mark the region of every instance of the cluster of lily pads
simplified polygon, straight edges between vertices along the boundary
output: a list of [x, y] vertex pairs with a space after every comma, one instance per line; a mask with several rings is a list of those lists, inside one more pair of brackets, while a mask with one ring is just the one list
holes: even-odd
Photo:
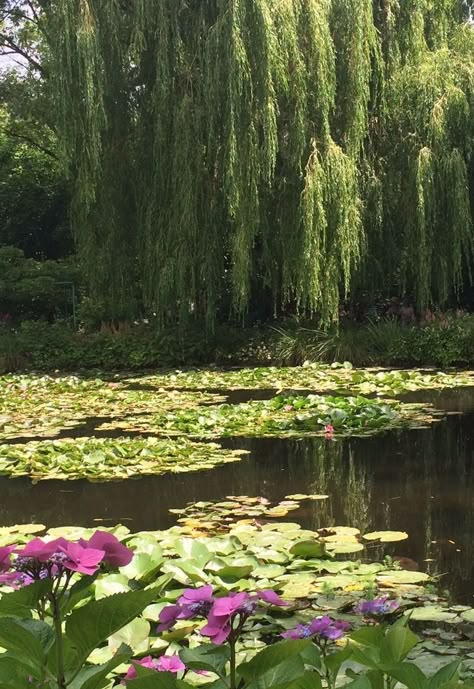
[[211, 469], [218, 465], [239, 460], [247, 451], [224, 449], [216, 443], [200, 443], [184, 438], [177, 438], [172, 441], [151, 437], [140, 438], [83, 438], [33, 441], [23, 444], [0, 444], [0, 474], [13, 477], [28, 476], [34, 481], [54, 479], [60, 480], [87, 479], [91, 481], [105, 481], [126, 479], [146, 475], [205, 470]]
[[385, 394], [421, 388], [468, 384], [473, 380], [470, 374], [447, 375], [435, 372], [354, 370], [348, 366], [335, 367], [310, 365], [298, 368], [189, 371], [147, 376], [137, 379], [119, 375], [110, 380], [28, 375], [0, 377], [0, 474], [12, 476], [30, 476], [35, 480], [55, 478], [102, 480], [120, 479], [147, 474], [208, 469], [218, 464], [237, 460], [243, 453], [200, 441], [236, 436], [253, 437], [299, 437], [317, 434], [329, 441], [348, 435], [368, 436], [385, 430], [422, 426], [440, 417], [432, 408], [390, 400], [347, 395], [333, 396], [317, 394], [277, 394], [267, 400], [255, 400], [225, 405], [226, 391], [239, 387], [264, 388], [347, 389]]
[[150, 414], [160, 410], [169, 411], [207, 404], [214, 404], [226, 400], [222, 395], [195, 391], [154, 390], [150, 391], [130, 389], [125, 382], [114, 381], [110, 382], [97, 379], [82, 380], [74, 376], [56, 378], [48, 376], [20, 375], [0, 377], [0, 438], [6, 440], [27, 437], [52, 437], [85, 424], [92, 425], [99, 419], [121, 419], [130, 414]]
[[282, 437], [312, 435], [328, 436], [339, 435], [359, 435], [366, 436], [385, 430], [424, 425], [436, 418], [435, 412], [417, 404], [403, 404], [395, 401], [383, 403], [369, 398], [344, 396], [338, 397], [309, 394], [305, 396], [287, 396], [279, 395], [269, 400], [255, 400], [238, 404], [223, 404], [197, 408], [192, 408], [145, 417], [128, 417], [125, 421], [100, 424], [102, 429], [118, 428], [136, 431], [178, 435], [189, 435], [196, 438], [245, 437], [264, 437], [273, 436]]
[[474, 372], [457, 372], [447, 373], [434, 370], [408, 370], [354, 369], [350, 363], [328, 365], [319, 363], [308, 363], [299, 367], [272, 367], [223, 370], [210, 368], [201, 370], [178, 370], [161, 374], [148, 375], [132, 378], [133, 382], [164, 388], [177, 388], [194, 390], [211, 389], [237, 390], [242, 389], [311, 390], [320, 392], [333, 391], [341, 392], [350, 391], [363, 395], [374, 393], [381, 395], [396, 395], [401, 393], [427, 389], [440, 389], [448, 387], [474, 386]]

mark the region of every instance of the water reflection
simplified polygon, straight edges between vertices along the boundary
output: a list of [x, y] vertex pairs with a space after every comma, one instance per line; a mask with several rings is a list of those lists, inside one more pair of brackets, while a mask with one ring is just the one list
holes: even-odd
[[[268, 439], [230, 440], [228, 446], [248, 448], [252, 453], [239, 463], [226, 465], [204, 473], [170, 475], [111, 483], [65, 482], [48, 481], [34, 485], [26, 479], [0, 479], [0, 523], [4, 525], [26, 522], [39, 522], [52, 526], [75, 524], [83, 525], [124, 523], [135, 530], [166, 528], [174, 523], [174, 517], [167, 512], [169, 508], [182, 506], [191, 501], [218, 499], [230, 494], [263, 495], [276, 501], [293, 492], [328, 494], [329, 500], [305, 503], [299, 511], [290, 513], [289, 519], [299, 521], [304, 527], [317, 528], [338, 524], [356, 526], [363, 532], [384, 529], [403, 530], [409, 532], [410, 539], [388, 547], [382, 552], [413, 560], [422, 568], [437, 574], [449, 573], [441, 580], [464, 603], [473, 604], [474, 476], [472, 455], [474, 448], [474, 412], [451, 416], [431, 428], [387, 434], [383, 437], [334, 442], [319, 439], [291, 440]], [[377, 557], [384, 554], [375, 548], [372, 554]]]

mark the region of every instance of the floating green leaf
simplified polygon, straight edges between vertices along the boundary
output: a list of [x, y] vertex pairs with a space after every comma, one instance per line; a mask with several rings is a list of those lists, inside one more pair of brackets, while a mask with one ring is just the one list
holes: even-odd
[[377, 531], [368, 533], [363, 536], [364, 539], [370, 541], [379, 540], [383, 543], [394, 542], [405, 540], [408, 538], [408, 534], [406, 532], [396, 531]]

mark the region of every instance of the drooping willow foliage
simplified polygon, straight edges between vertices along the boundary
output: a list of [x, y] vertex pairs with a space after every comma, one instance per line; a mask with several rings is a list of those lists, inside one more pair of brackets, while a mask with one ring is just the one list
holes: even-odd
[[234, 314], [244, 314], [252, 300], [269, 293], [275, 312], [287, 304], [293, 310], [317, 315], [324, 325], [337, 319], [339, 303], [355, 283], [359, 289], [383, 288], [412, 291], [420, 308], [434, 300], [445, 300], [462, 281], [472, 253], [472, 218], [470, 196], [473, 109], [474, 41], [462, 0], [57, 0], [50, 3], [51, 68], [64, 145], [74, 184], [73, 224], [93, 293], [118, 311], [136, 295], [164, 320], [198, 314], [212, 326], [226, 297]]

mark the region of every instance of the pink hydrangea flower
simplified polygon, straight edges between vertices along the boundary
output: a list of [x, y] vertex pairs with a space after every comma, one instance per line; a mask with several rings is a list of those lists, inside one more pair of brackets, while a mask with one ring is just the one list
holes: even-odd
[[169, 656], [161, 656], [160, 658], [156, 659], [151, 656], [147, 656], [140, 661], [134, 661], [134, 664], [130, 666], [122, 682], [122, 684], [137, 677], [136, 665], [159, 672], [170, 672], [176, 674], [186, 669], [186, 667], [177, 654]]
[[281, 599], [281, 598], [276, 592], [271, 589], [267, 589], [257, 592], [258, 598], [271, 605], [280, 607], [284, 607], [290, 604], [286, 602]]
[[103, 531], [97, 530], [87, 542], [79, 541], [81, 546], [104, 551], [104, 556], [103, 561], [113, 566], [120, 567], [128, 565], [133, 558], [134, 552], [121, 543], [113, 534]]
[[64, 538], [52, 540], [47, 542], [39, 538], [35, 538], [30, 541], [22, 548], [15, 550], [15, 553], [22, 558], [33, 558], [43, 563], [51, 559], [54, 554], [69, 544]]
[[208, 636], [214, 644], [219, 645], [225, 642], [233, 631], [230, 622], [230, 616], [224, 617], [225, 616], [218, 617], [210, 613], [208, 617], [207, 624], [201, 628], [200, 633], [204, 636]]
[[67, 556], [62, 565], [69, 570], [88, 575], [92, 575], [98, 570], [100, 562], [103, 560], [105, 554], [103, 550], [89, 548], [85, 548], [78, 543], [68, 543], [65, 547], [63, 546], [59, 549]]
[[11, 565], [11, 555], [14, 549], [13, 546], [0, 547], [0, 573], [5, 573], [10, 569]]

